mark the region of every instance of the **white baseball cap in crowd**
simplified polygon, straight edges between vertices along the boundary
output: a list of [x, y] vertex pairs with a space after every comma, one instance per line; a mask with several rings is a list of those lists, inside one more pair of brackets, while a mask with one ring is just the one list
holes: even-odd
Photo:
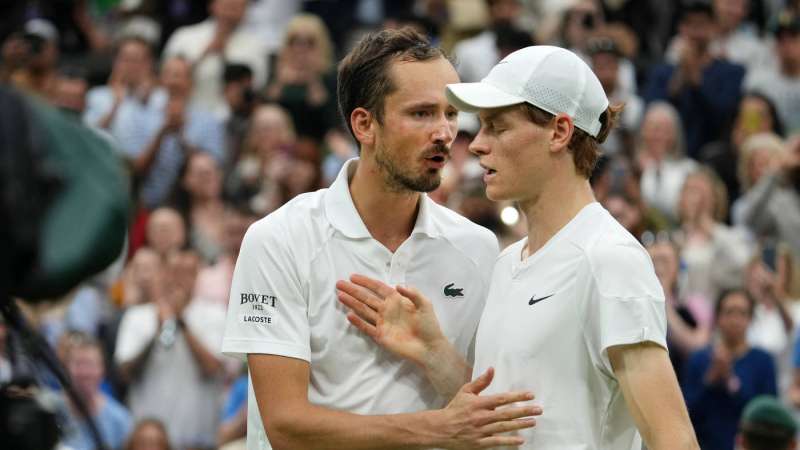
[[601, 128], [600, 115], [608, 109], [609, 102], [597, 77], [585, 62], [571, 51], [556, 46], [531, 46], [513, 52], [494, 66], [488, 75], [478, 83], [447, 84], [446, 94], [448, 101], [461, 111], [474, 112], [483, 109], [504, 107], [527, 102], [552, 114], [565, 113], [571, 117], [575, 126], [596, 138]]

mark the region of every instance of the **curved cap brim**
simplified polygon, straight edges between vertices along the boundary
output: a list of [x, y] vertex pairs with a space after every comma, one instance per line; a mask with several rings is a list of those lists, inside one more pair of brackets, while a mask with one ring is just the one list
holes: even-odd
[[476, 112], [482, 109], [496, 108], [514, 105], [526, 102], [526, 100], [520, 97], [509, 94], [489, 84], [481, 82], [476, 82], [472, 83], [466, 83], [448, 84], [446, 88], [446, 96], [448, 101], [459, 110], [469, 112]]

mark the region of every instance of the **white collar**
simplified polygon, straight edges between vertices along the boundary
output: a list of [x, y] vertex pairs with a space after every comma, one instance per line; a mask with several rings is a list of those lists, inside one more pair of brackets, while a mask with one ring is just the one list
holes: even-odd
[[[325, 213], [332, 226], [349, 238], [355, 239], [372, 237], [354, 205], [349, 188], [349, 181], [352, 177], [358, 164], [358, 158], [354, 158], [347, 161], [343, 166], [334, 182], [330, 186], [325, 196], [324, 204], [325, 208]], [[416, 222], [411, 234], [422, 233], [434, 238], [439, 236], [440, 232], [435, 223], [432, 210], [435, 206], [426, 194], [422, 193], [420, 197], [420, 206]]]

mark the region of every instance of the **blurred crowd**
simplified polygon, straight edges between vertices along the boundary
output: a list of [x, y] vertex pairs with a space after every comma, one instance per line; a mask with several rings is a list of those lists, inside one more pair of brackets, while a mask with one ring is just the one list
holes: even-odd
[[[649, 251], [666, 295], [670, 352], [702, 449], [732, 450], [738, 422], [746, 401], [760, 394], [774, 395], [800, 413], [800, 52], [800, 0], [396, 0], [50, 0], [19, 0], [3, 8], [1, 79], [53, 105], [108, 140], [124, 160], [131, 177], [131, 219], [126, 248], [118, 261], [51, 307], [26, 307], [28, 315], [54, 348], [97, 423], [103, 440], [114, 450], [243, 448], [246, 425], [246, 367], [219, 354], [232, 271], [247, 226], [301, 193], [326, 187], [358, 149], [337, 112], [336, 63], [365, 32], [386, 27], [413, 26], [449, 52], [463, 81], [479, 81], [506, 54], [532, 44], [558, 45], [575, 51], [592, 66], [612, 103], [625, 103], [621, 124], [603, 145], [604, 156], [591, 179], [597, 198]], [[467, 148], [479, 125], [476, 118], [462, 112], [442, 185], [430, 197], [494, 231], [503, 245], [519, 239], [526, 230], [514, 205], [489, 202], [483, 194], [482, 170]], [[27, 370], [57, 392], [60, 386], [39, 368], [16, 357], [14, 339], [0, 323], [0, 383]], [[95, 449], [86, 423], [66, 396], [58, 408], [64, 448]]]

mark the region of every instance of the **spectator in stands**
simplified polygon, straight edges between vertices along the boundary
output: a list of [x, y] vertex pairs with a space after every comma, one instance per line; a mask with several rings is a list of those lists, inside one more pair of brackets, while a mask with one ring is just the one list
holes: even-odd
[[168, 431], [172, 444], [181, 449], [214, 448], [220, 407], [222, 364], [218, 350], [221, 344], [224, 310], [207, 304], [192, 301], [199, 262], [198, 256], [192, 251], [183, 251], [169, 256], [162, 271], [160, 294], [153, 303], [132, 306], [125, 312], [120, 325], [115, 356], [122, 376], [129, 384], [128, 403], [135, 418], [156, 417], [163, 421]]
[[44, 98], [50, 98], [55, 87], [57, 66], [59, 59], [58, 43], [59, 39], [58, 33], [52, 23], [42, 19], [34, 19], [26, 22], [23, 34], [17, 38], [22, 40], [21, 52], [16, 56], [21, 58], [22, 62], [10, 74], [10, 80], [13, 85], [19, 88], [38, 95]]
[[684, 241], [682, 245], [681, 258], [686, 266], [687, 274], [687, 294], [697, 294], [709, 299], [717, 298], [720, 291], [741, 287], [745, 267], [750, 259], [752, 249], [745, 233], [740, 230], [731, 228], [723, 223], [727, 206], [725, 187], [711, 170], [701, 167], [689, 174], [684, 183], [679, 202], [680, 225]]
[[187, 243], [187, 238], [186, 225], [180, 213], [174, 209], [166, 207], [161, 207], [152, 212], [148, 217], [147, 228], [147, 243], [150, 248], [155, 251], [161, 261], [165, 261], [169, 255], [185, 247]]
[[[121, 449], [131, 431], [133, 424], [131, 416], [125, 407], [99, 389], [105, 370], [103, 351], [99, 343], [87, 334], [79, 334], [79, 338], [73, 337], [65, 355], [64, 365], [72, 381], [76, 391], [87, 407], [91, 418], [98, 428], [102, 441], [108, 448], [116, 450]], [[75, 450], [90, 450], [96, 448], [89, 426], [81, 416], [73, 403], [68, 401], [66, 433], [64, 440], [64, 444]]]
[[163, 424], [160, 420], [152, 418], [146, 418], [138, 421], [124, 450], [172, 450], [173, 448], [170, 444], [167, 432]]
[[196, 250], [205, 263], [212, 263], [221, 255], [224, 231], [224, 216], [225, 206], [222, 199], [222, 173], [217, 161], [207, 153], [198, 152], [190, 155], [181, 170], [172, 194], [172, 204], [182, 216], [187, 226], [190, 246]]
[[638, 135], [635, 159], [641, 173], [640, 188], [645, 203], [656, 209], [673, 222], [678, 222], [678, 201], [686, 176], [697, 167], [695, 162], [685, 156], [685, 149], [680, 119], [674, 107], [668, 103], [659, 101], [649, 104]]
[[[748, 71], [773, 65], [774, 61], [770, 54], [771, 50], [762, 40], [759, 35], [759, 30], [751, 23], [747, 21], [752, 2], [748, 0], [712, 0], [712, 6], [717, 34], [711, 44], [711, 53], [721, 59], [747, 67]], [[679, 60], [681, 47], [684, 43], [682, 36], [677, 36], [670, 44], [665, 56], [669, 62], [675, 63]]]
[[99, 22], [98, 17], [92, 14], [98, 8], [103, 7], [99, 4], [87, 1], [52, 1], [48, 2], [29, 2], [29, 14], [33, 13], [52, 23], [55, 29], [61, 37], [59, 41], [59, 51], [73, 59], [79, 59], [86, 56], [90, 52], [99, 52], [105, 50], [109, 44], [109, 34]]
[[642, 239], [652, 259], [657, 276], [665, 293], [668, 331], [667, 340], [670, 351], [670, 358], [676, 373], [681, 374], [685, 364], [690, 355], [708, 345], [710, 341], [713, 324], [712, 309], [708, 300], [699, 296], [683, 295], [680, 283], [680, 249], [671, 240], [668, 233], [662, 232], [655, 235], [651, 233]]
[[772, 132], [779, 136], [783, 135], [783, 126], [777, 114], [774, 104], [765, 96], [757, 92], [748, 92], [742, 98], [730, 132], [724, 138], [705, 145], [701, 150], [698, 158], [700, 162], [712, 168], [725, 184], [729, 194], [729, 199], [732, 203], [743, 193], [739, 171], [738, 162], [742, 156], [742, 144], [749, 137], [758, 133]]
[[222, 117], [226, 111], [223, 94], [223, 75], [225, 63], [237, 63], [247, 65], [253, 72], [254, 84], [257, 89], [264, 85], [268, 73], [267, 64], [268, 50], [262, 41], [245, 29], [241, 24], [248, 4], [247, 0], [212, 0], [209, 4], [210, 18], [200, 23], [178, 28], [168, 41], [164, 50], [164, 58], [181, 56], [189, 60], [194, 70], [195, 83], [192, 95], [192, 99], [197, 105]]
[[492, 67], [502, 59], [497, 43], [497, 36], [496, 27], [511, 28], [512, 24], [520, 15], [522, 11], [522, 2], [518, 0], [486, 0], [490, 22], [484, 31], [468, 39], [463, 39], [454, 46], [453, 52], [457, 65], [457, 71], [462, 82], [478, 82], [487, 75]]
[[[93, 88], [87, 93], [87, 102], [84, 120], [88, 125], [108, 130], [112, 136], [119, 139], [128, 128], [135, 128], [158, 109], [157, 100], [150, 95], [155, 87], [156, 83], [153, 64], [153, 50], [148, 41], [132, 36], [123, 38], [117, 45], [111, 73], [107, 85]], [[130, 156], [135, 155], [140, 149], [126, 146], [124, 142], [119, 142], [121, 150]]]
[[[248, 10], [243, 20], [248, 31], [254, 34], [258, 35], [258, 39], [263, 42], [269, 54], [271, 55], [277, 52], [283, 40], [285, 34], [286, 26], [294, 16], [302, 10], [304, 0], [260, 0], [255, 2], [249, 1]], [[341, 5], [334, 5], [338, 7]]]
[[609, 193], [604, 199], [602, 203], [607, 210], [626, 230], [634, 236], [641, 236], [646, 229], [645, 218], [645, 214], [639, 201], [638, 203], [635, 198], [623, 192], [619, 191]]
[[632, 156], [633, 137], [640, 124], [644, 110], [643, 100], [633, 93], [620, 88], [619, 83], [620, 60], [624, 58], [617, 44], [611, 37], [597, 37], [589, 40], [587, 47], [587, 53], [590, 58], [590, 65], [601, 83], [608, 99], [612, 104], [619, 103], [625, 105], [619, 125], [610, 133], [603, 145], [603, 152], [608, 155], [624, 155], [628, 157]]
[[751, 72], [745, 81], [745, 89], [761, 91], [775, 104], [781, 119], [789, 133], [800, 132], [800, 15], [794, 15], [790, 13], [785, 13], [780, 15], [774, 28], [775, 42], [775, 48], [777, 53], [778, 67], [767, 66]]
[[775, 173], [786, 155], [786, 145], [779, 136], [768, 132], [753, 135], [744, 140], [740, 148], [737, 169], [738, 180], [742, 190], [741, 195], [733, 202], [731, 214], [733, 224], [739, 226], [745, 226], [745, 213], [751, 210], [756, 197], [751, 190], [765, 175]]
[[296, 135], [294, 131], [294, 123], [286, 110], [276, 104], [268, 104], [257, 107], [254, 111], [248, 131], [244, 141], [242, 154], [232, 172], [226, 181], [226, 190], [229, 197], [248, 203], [249, 207], [259, 214], [266, 214], [278, 208], [282, 203], [278, 183], [286, 166], [289, 155], [296, 147]]
[[257, 104], [256, 94], [253, 88], [252, 70], [248, 66], [241, 64], [229, 64], [225, 66], [223, 95], [224, 95], [227, 111], [225, 122], [225, 162], [224, 169], [226, 179], [240, 158], [243, 144], [249, 125], [251, 116]]
[[[579, 0], [568, 3], [572, 4], [563, 11], [558, 36], [552, 44], [566, 48], [576, 53], [588, 62], [589, 60], [588, 45], [591, 39], [600, 35], [609, 37], [613, 35], [617, 39], [621, 38], [623, 34], [629, 34], [628, 29], [617, 24], [611, 25], [606, 22], [603, 11], [603, 2], [596, 0]], [[627, 58], [619, 59], [619, 68], [616, 85], [620, 91], [631, 94], [636, 92], [637, 84], [634, 65]], [[622, 27], [626, 31], [619, 32]], [[619, 39], [616, 44], [620, 45]]]
[[678, 62], [674, 64], [664, 64], [656, 67], [651, 73], [645, 97], [646, 101], [665, 100], [673, 104], [680, 113], [686, 138], [687, 154], [694, 158], [704, 144], [720, 138], [734, 116], [739, 101], [741, 85], [745, 72], [743, 67], [721, 60], [711, 53], [710, 47], [715, 35], [714, 17], [710, 5], [700, 2], [693, 2], [684, 9], [679, 24], [679, 32], [681, 39]]
[[[785, 262], [786, 254], [781, 254], [779, 247], [771, 244], [763, 244], [761, 250], [748, 264], [745, 275], [745, 289], [750, 297], [755, 300], [755, 307], [748, 334], [748, 342], [753, 346], [758, 347], [770, 353], [776, 361], [778, 369], [779, 381], [788, 381], [789, 371], [789, 359], [794, 329], [794, 321], [789, 310], [790, 302], [787, 291], [789, 279], [785, 270], [776, 266]], [[769, 261], [764, 260], [769, 257]]]
[[771, 396], [759, 396], [749, 401], [743, 412], [739, 427], [739, 432], [737, 436], [737, 445], [743, 450], [795, 450], [797, 446], [797, 434], [798, 428], [797, 423], [791, 412], [777, 399]]
[[749, 400], [761, 394], [777, 395], [775, 366], [771, 356], [765, 351], [750, 347], [746, 338], [755, 305], [754, 300], [744, 291], [737, 290], [722, 292], [715, 306], [715, 323], [719, 338], [706, 348], [693, 354], [686, 365], [683, 378], [684, 393], [691, 418], [702, 450], [733, 450], [735, 436], [742, 411]]
[[284, 43], [278, 54], [274, 75], [266, 90], [266, 97], [269, 101], [278, 103], [288, 111], [293, 120], [298, 138], [309, 140], [312, 145], [319, 146], [329, 131], [338, 127], [339, 121], [336, 106], [336, 86], [333, 59], [333, 48], [327, 28], [319, 17], [309, 14], [298, 14], [288, 25]]
[[158, 253], [151, 248], [143, 247], [137, 250], [130, 262], [123, 275], [123, 287], [122, 306], [127, 307], [154, 301], [157, 292], [156, 289], [157, 274], [161, 269], [161, 259]]
[[747, 195], [747, 206], [742, 208], [741, 213], [744, 218], [744, 223], [758, 236], [788, 243], [795, 261], [800, 260], [800, 196], [800, 135], [790, 138], [787, 146], [787, 150], [778, 167], [773, 171], [762, 176], [758, 182], [751, 189]]
[[80, 69], [74, 68], [64, 68], [59, 71], [55, 84], [54, 91], [52, 97], [52, 103], [66, 113], [74, 116], [80, 121], [86, 107], [86, 97], [89, 87], [87, 80], [84, 74]]
[[595, 31], [605, 25], [604, 17], [601, 4], [595, 0], [580, 0], [572, 2], [572, 6], [564, 10], [558, 40], [556, 44], [572, 51], [583, 57], [587, 55], [587, 46], [590, 39], [594, 35]]
[[187, 155], [202, 151], [210, 153], [221, 163], [224, 157], [224, 129], [221, 122], [207, 111], [190, 101], [190, 94], [192, 86], [192, 69], [188, 60], [178, 57], [165, 59], [161, 69], [161, 88], [153, 93], [158, 105], [156, 111], [151, 112], [136, 128], [130, 128], [120, 137], [121, 141], [133, 151], [133, 171], [136, 179], [141, 180], [141, 202], [145, 208], [152, 209], [163, 204], [176, 180]]
[[223, 221], [222, 251], [214, 264], [202, 268], [199, 272], [195, 289], [197, 301], [206, 301], [227, 309], [234, 267], [237, 260], [242, 240], [247, 229], [258, 217], [245, 207], [229, 207], [225, 212]]

